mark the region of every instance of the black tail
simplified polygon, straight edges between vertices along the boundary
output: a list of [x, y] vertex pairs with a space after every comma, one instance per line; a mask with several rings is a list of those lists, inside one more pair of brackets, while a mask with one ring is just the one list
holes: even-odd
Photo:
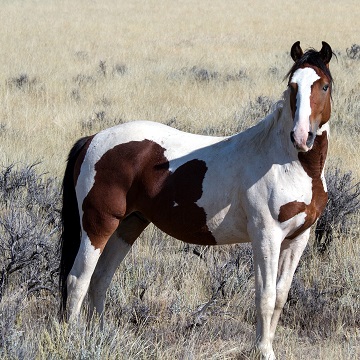
[[63, 202], [61, 215], [62, 219], [62, 233], [60, 243], [60, 250], [61, 254], [59, 280], [59, 286], [62, 298], [60, 306], [60, 314], [61, 318], [64, 318], [66, 310], [67, 294], [67, 285], [66, 281], [74, 262], [80, 246], [81, 236], [81, 230], [79, 214], [74, 181], [74, 170], [75, 164], [80, 152], [91, 137], [84, 137], [77, 141], [69, 153], [67, 164], [63, 180]]

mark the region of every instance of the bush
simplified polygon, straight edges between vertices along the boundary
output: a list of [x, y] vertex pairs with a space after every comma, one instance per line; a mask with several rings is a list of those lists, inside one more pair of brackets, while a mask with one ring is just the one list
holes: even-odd
[[350, 58], [354, 60], [359, 60], [360, 58], [360, 45], [354, 44], [351, 47], [346, 49], [347, 56]]
[[354, 215], [358, 213], [360, 209], [360, 182], [355, 183], [351, 171], [343, 173], [337, 167], [328, 169], [326, 175], [326, 179], [328, 191], [328, 203], [323, 213], [317, 221], [315, 231], [315, 241], [314, 246], [319, 253], [325, 253], [329, 248], [335, 236], [335, 229], [339, 229], [338, 234], [343, 234], [348, 232], [353, 223]]
[[45, 178], [44, 174], [37, 174], [35, 168], [36, 164], [19, 168], [11, 165], [3, 169], [0, 174], [0, 209], [1, 213], [0, 222], [0, 302], [7, 288], [22, 288], [28, 294], [42, 290], [49, 291], [54, 294], [57, 290], [58, 263], [56, 247], [60, 226], [59, 210], [60, 204], [60, 186], [54, 179]]
[[7, 86], [11, 89], [29, 90], [31, 89], [37, 84], [38, 80], [35, 78], [30, 78], [27, 74], [23, 73], [18, 76], [9, 78], [6, 82]]

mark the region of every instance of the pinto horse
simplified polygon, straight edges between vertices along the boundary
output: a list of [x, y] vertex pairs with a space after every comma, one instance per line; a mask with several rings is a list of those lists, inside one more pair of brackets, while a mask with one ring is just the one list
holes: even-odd
[[135, 241], [150, 222], [171, 236], [192, 244], [215, 245], [251, 242], [253, 251], [255, 278], [255, 299], [257, 312], [256, 347], [263, 359], [275, 359], [272, 344], [279, 317], [287, 296], [296, 267], [309, 238], [310, 228], [325, 208], [327, 201], [327, 192], [324, 175], [324, 165], [327, 153], [329, 128], [327, 123], [330, 117], [332, 77], [328, 66], [333, 53], [330, 46], [324, 41], [319, 52], [311, 49], [303, 53], [299, 41], [291, 47], [291, 57], [295, 62], [288, 74], [288, 86], [273, 112], [255, 126], [229, 137], [213, 137], [185, 133], [159, 123], [144, 121], [129, 122], [102, 131], [92, 136], [82, 138], [75, 144], [70, 153], [63, 181], [63, 204], [62, 213], [63, 229], [61, 241], [60, 287], [62, 292], [62, 314], [70, 320], [78, 316], [85, 294], [89, 292], [90, 312], [103, 313], [106, 291], [117, 268]]

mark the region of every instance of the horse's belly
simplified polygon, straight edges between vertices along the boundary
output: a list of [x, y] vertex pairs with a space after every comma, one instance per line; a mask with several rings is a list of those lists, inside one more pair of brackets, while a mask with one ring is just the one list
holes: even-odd
[[150, 215], [150, 220], [160, 229], [170, 235], [178, 239], [189, 243], [203, 245], [231, 244], [248, 241], [246, 230], [246, 225], [240, 221], [241, 217], [235, 215], [230, 211], [230, 205], [218, 212], [213, 216], [209, 216], [206, 212], [204, 208], [200, 207], [195, 203], [185, 205], [174, 204], [173, 208], [161, 209], [157, 209], [156, 213]]
[[208, 218], [207, 223], [209, 229], [215, 238], [217, 244], [230, 244], [244, 242], [248, 242], [249, 240], [247, 232], [247, 228], [245, 218], [241, 213], [240, 208], [231, 209], [231, 204], [222, 210], [215, 214], [212, 218]]

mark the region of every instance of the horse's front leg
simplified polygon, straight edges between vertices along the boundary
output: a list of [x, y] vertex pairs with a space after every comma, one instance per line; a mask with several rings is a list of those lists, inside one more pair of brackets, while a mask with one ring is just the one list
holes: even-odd
[[275, 308], [276, 298], [276, 287], [278, 264], [281, 244], [283, 235], [281, 229], [274, 227], [270, 228], [259, 226], [249, 226], [249, 232], [252, 242], [254, 260], [255, 282], [255, 296], [257, 315], [256, 344], [257, 351], [259, 351], [262, 359], [266, 359], [270, 360], [275, 359], [272, 344], [271, 322]]
[[310, 228], [294, 239], [285, 239], [282, 243], [280, 253], [278, 269], [278, 278], [276, 288], [276, 300], [274, 312], [271, 321], [271, 339], [274, 339], [276, 328], [281, 312], [286, 301], [293, 277], [301, 256], [307, 244], [309, 238]]

